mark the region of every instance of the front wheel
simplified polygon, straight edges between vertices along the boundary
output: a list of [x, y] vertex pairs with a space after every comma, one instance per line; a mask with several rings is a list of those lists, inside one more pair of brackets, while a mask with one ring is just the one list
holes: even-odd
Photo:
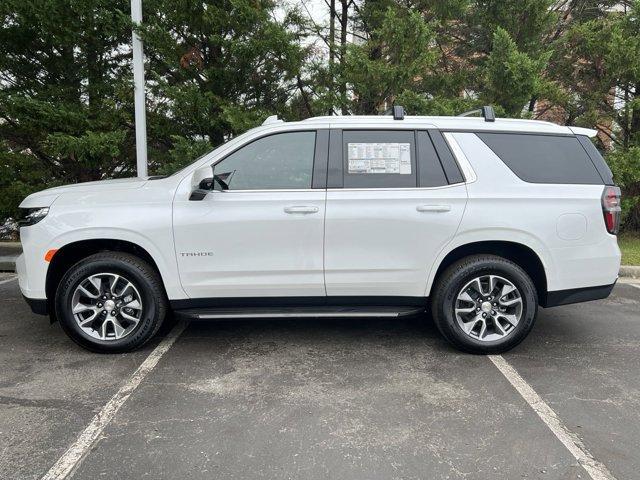
[[154, 336], [162, 324], [167, 308], [166, 296], [158, 273], [143, 260], [131, 254], [116, 252], [104, 252], [87, 257], [70, 268], [62, 279], [56, 294], [56, 314], [64, 331], [78, 344], [91, 351], [116, 353], [130, 351], [141, 346]]
[[504, 258], [492, 255], [477, 255], [464, 258], [449, 267], [438, 280], [432, 299], [432, 314], [437, 327], [446, 339], [457, 348], [470, 353], [493, 354], [505, 352], [515, 347], [527, 336], [533, 327], [537, 313], [538, 302], [536, 289], [531, 279], [520, 266]]

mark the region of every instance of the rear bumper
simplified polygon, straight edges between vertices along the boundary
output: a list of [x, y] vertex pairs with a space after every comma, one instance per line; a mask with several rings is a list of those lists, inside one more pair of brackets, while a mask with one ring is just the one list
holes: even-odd
[[616, 282], [612, 283], [614, 284], [565, 290], [552, 291], [548, 292], [545, 297], [541, 300], [540, 305], [546, 308], [590, 301], [604, 299], [608, 297], [615, 286]]

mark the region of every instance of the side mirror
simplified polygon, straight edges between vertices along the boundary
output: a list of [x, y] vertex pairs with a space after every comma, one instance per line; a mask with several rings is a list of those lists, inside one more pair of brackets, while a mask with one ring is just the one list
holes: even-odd
[[198, 189], [194, 190], [193, 190], [189, 198], [190, 201], [200, 201], [204, 199], [207, 195], [209, 192], [208, 190]]
[[195, 171], [192, 178], [192, 191], [188, 200], [195, 201], [203, 200], [206, 197], [207, 193], [213, 189], [213, 172], [211, 166], [205, 166]]
[[194, 201], [199, 201], [204, 199], [208, 193], [214, 190], [217, 191], [223, 191], [228, 189], [228, 185], [220, 178], [216, 174], [212, 177], [208, 177], [201, 180], [198, 185], [198, 188], [192, 191], [189, 200]]
[[210, 178], [205, 178], [200, 181], [199, 184], [198, 189], [203, 190], [210, 190], [214, 189], [214, 181], [213, 177], [208, 177]]

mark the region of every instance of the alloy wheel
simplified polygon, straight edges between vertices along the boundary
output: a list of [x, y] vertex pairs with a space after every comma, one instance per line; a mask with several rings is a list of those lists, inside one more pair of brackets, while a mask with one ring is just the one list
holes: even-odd
[[520, 292], [512, 282], [500, 276], [494, 275], [482, 275], [468, 282], [458, 293], [455, 304], [455, 316], [458, 324], [465, 333], [472, 338], [485, 342], [495, 341], [505, 338], [513, 332], [520, 321], [523, 311], [523, 301]]
[[143, 317], [143, 305], [139, 291], [133, 283], [122, 275], [111, 273], [99, 273], [90, 276], [81, 281], [73, 293], [71, 304], [74, 317], [78, 325], [85, 334], [93, 338], [105, 341], [119, 340], [131, 334]]

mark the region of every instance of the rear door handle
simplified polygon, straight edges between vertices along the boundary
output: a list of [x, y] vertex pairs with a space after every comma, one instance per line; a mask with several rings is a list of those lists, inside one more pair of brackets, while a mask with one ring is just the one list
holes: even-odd
[[288, 214], [311, 214], [319, 212], [319, 207], [315, 206], [290, 206], [284, 208], [284, 212]]
[[451, 209], [451, 205], [420, 205], [415, 208], [419, 212], [437, 212], [435, 213], [449, 212]]

